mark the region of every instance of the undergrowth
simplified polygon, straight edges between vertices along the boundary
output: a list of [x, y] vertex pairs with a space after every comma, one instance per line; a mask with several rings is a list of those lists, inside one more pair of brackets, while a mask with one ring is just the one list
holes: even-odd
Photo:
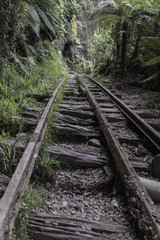
[[[48, 124], [47, 128], [42, 145], [42, 146], [37, 163], [35, 172], [36, 171], [35, 175], [39, 175], [41, 176], [41, 180], [45, 180], [46, 181], [51, 178], [50, 177], [52, 174], [52, 169], [57, 168], [61, 169], [61, 163], [57, 160], [58, 156], [52, 157], [50, 155], [48, 150], [48, 146], [51, 144], [58, 142], [58, 137], [57, 139], [58, 132], [56, 135], [55, 133], [55, 129], [53, 126], [53, 121], [55, 117], [55, 114], [58, 108], [59, 108], [59, 104], [63, 98], [63, 89], [61, 89], [58, 94], [56, 98], [56, 103], [55, 103], [50, 115], [48, 119]], [[67, 81], [67, 77], [63, 85], [65, 86]]]
[[60, 54], [54, 49], [50, 47], [49, 53], [50, 52], [49, 56], [41, 56], [39, 62], [37, 62], [32, 59], [28, 68], [27, 72], [24, 72], [17, 63], [6, 62], [3, 67], [2, 72], [0, 79], [0, 94], [1, 98], [0, 103], [0, 127], [3, 128], [3, 125], [9, 125], [10, 127], [15, 124], [15, 120], [12, 116], [20, 116], [21, 110], [21, 105], [28, 105], [36, 100], [26, 97], [26, 94], [31, 93], [35, 93], [42, 94], [48, 91], [54, 90], [55, 86], [57, 85], [59, 80], [68, 74], [67, 70], [62, 61]]
[[29, 186], [26, 191], [22, 201], [20, 209], [13, 232], [12, 236], [10, 240], [28, 240], [30, 239], [29, 236], [27, 229], [27, 225], [29, 220], [29, 217], [33, 211], [38, 211], [38, 210], [42, 204], [43, 200], [42, 196], [38, 190], [35, 190], [33, 186]]

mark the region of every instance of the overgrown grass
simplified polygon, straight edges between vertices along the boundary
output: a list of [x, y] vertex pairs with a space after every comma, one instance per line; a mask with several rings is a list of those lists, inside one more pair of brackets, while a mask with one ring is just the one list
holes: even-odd
[[11, 240], [30, 240], [27, 229], [27, 225], [29, 220], [29, 216], [30, 216], [32, 211], [38, 211], [38, 210], [42, 204], [43, 200], [42, 196], [38, 190], [35, 190], [33, 186], [29, 186], [24, 195], [23, 200], [21, 204], [20, 210], [17, 218], [16, 221], [15, 227], [12, 235]]
[[49, 56], [41, 57], [40, 63], [33, 62], [28, 67], [27, 73], [23, 71], [17, 63], [6, 62], [3, 67], [2, 73], [0, 79], [0, 98], [1, 96], [0, 105], [0, 127], [2, 127], [4, 123], [10, 125], [14, 125], [15, 121], [13, 120], [12, 116], [20, 116], [21, 110], [21, 106], [36, 101], [30, 98], [26, 98], [26, 93], [41, 93], [39, 94], [45, 93], [54, 89], [60, 79], [67, 75], [68, 73], [64, 65], [60, 55], [57, 51], [50, 47], [50, 52]]
[[[57, 159], [58, 156], [52, 157], [50, 155], [48, 149], [49, 144], [52, 144], [59, 141], [58, 140], [57, 136], [58, 134], [59, 133], [55, 134], [55, 130], [53, 127], [53, 121], [55, 117], [55, 114], [59, 106], [59, 104], [63, 98], [63, 89], [61, 89], [58, 94], [56, 98], [56, 103], [55, 103], [50, 115], [48, 119], [48, 124], [46, 132], [44, 138], [42, 146], [37, 163], [36, 167], [37, 173], [41, 175], [41, 179], [46, 180], [50, 179], [50, 175], [52, 175], [52, 169], [57, 168], [61, 169], [61, 164]], [[67, 82], [68, 78], [66, 78], [64, 85], [65, 86]]]
[[17, 137], [13, 139], [9, 133], [2, 132], [2, 135], [0, 135], [0, 157], [1, 161], [0, 162], [0, 174], [2, 173], [10, 177], [12, 177], [12, 175], [15, 169], [21, 155], [23, 150], [18, 148], [16, 148], [16, 143], [17, 143], [19, 139], [19, 135], [15, 136]]
[[[56, 101], [54, 105], [50, 115], [48, 119], [48, 124], [44, 139], [44, 142], [47, 142], [47, 144], [51, 144], [54, 141], [55, 142], [59, 141], [57, 140], [55, 135], [59, 134], [58, 133], [57, 131], [57, 134], [53, 134], [55, 133], [55, 129], [53, 127], [53, 121], [55, 118], [55, 114], [59, 107], [59, 103], [62, 101], [64, 93], [64, 91], [65, 90], [61, 89], [58, 94], [56, 98]], [[67, 77], [64, 83], [64, 88], [67, 85], [68, 77]]]

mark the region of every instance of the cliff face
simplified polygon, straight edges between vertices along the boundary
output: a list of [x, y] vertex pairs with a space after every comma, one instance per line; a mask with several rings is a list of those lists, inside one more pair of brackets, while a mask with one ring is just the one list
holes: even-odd
[[91, 1], [87, 0], [84, 4], [82, 0], [83, 7], [83, 11], [79, 14], [72, 14], [72, 17], [70, 21], [70, 27], [69, 27], [66, 39], [67, 39], [62, 53], [64, 57], [66, 57], [69, 66], [76, 71], [80, 72], [85, 71], [85, 72], [89, 72], [92, 70], [93, 66], [89, 52], [90, 43], [90, 39], [92, 38], [94, 33], [95, 27], [93, 22], [89, 20], [89, 17], [93, 11], [95, 7], [99, 1], [97, 0], [93, 0]]

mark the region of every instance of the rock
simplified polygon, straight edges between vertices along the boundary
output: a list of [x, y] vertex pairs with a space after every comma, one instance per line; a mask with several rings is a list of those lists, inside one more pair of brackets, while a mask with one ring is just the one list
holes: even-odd
[[52, 207], [53, 210], [56, 211], [54, 210], [59, 210], [60, 208], [58, 204], [53, 204]]
[[83, 205], [78, 203], [79, 204], [72, 202], [67, 205], [71, 208], [74, 208], [76, 210], [80, 210], [81, 209]]
[[47, 205], [50, 206], [53, 204], [50, 202], [46, 202]]
[[92, 208], [88, 206], [87, 209], [87, 211], [92, 211]]
[[152, 168], [152, 173], [154, 177], [159, 178], [160, 178], [160, 154], [159, 154], [157, 155], [156, 155], [154, 159], [153, 159], [151, 164]]
[[102, 146], [99, 140], [97, 139], [90, 139], [88, 143], [89, 146], [98, 147], [102, 147]]
[[29, 134], [27, 133], [20, 133], [15, 135], [18, 137], [21, 138], [28, 138], [29, 136]]
[[142, 145], [138, 145], [137, 149], [136, 150], [136, 154], [139, 156], [148, 155], [149, 154], [148, 150], [143, 147]]
[[51, 183], [47, 182], [46, 184], [46, 188], [49, 189], [51, 187]]
[[94, 210], [94, 212], [97, 216], [101, 216], [102, 212], [101, 214], [100, 208], [99, 210]]
[[115, 84], [115, 88], [118, 90], [124, 90], [124, 86], [122, 82], [118, 82]]
[[1, 176], [0, 174], [0, 197], [2, 197], [4, 193], [5, 192], [8, 185], [11, 179], [8, 177], [2, 174]]
[[67, 202], [65, 201], [63, 201], [61, 207], [66, 207], [67, 206]]
[[119, 208], [119, 204], [118, 203], [114, 198], [111, 202], [111, 203], [114, 207]]
[[71, 209], [71, 214], [74, 215], [75, 215], [76, 212], [72, 210]]

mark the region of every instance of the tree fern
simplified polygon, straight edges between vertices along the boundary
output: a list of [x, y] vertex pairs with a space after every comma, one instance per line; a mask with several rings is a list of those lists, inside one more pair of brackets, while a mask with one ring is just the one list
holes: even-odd
[[32, 28], [36, 34], [38, 36], [39, 36], [40, 30], [40, 26], [41, 22], [37, 11], [33, 5], [29, 5], [28, 3], [27, 7], [29, 18], [29, 23]]
[[44, 11], [42, 11], [38, 6], [37, 8], [38, 12], [41, 19], [43, 20], [44, 28], [46, 27], [50, 29], [53, 33], [54, 35], [55, 33], [55, 31], [47, 16]]
[[18, 64], [20, 68], [24, 73], [28, 75], [28, 73], [25, 68], [25, 67], [18, 57], [19, 56], [17, 56], [13, 53], [11, 51], [11, 56], [12, 56], [16, 64], [17, 63]]
[[160, 65], [160, 56], [157, 56], [152, 59], [146, 62], [144, 66], [151, 66]]
[[99, 3], [98, 3], [97, 7], [98, 5], [99, 10], [104, 10], [107, 6], [107, 8], [110, 7], [116, 7], [116, 5], [115, 1], [111, 0], [106, 0], [108, 1], [102, 1]]

